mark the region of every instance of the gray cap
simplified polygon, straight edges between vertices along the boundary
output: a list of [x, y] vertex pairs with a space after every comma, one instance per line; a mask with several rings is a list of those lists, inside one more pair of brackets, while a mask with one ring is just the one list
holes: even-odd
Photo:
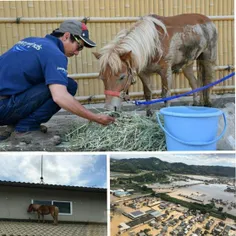
[[67, 20], [63, 22], [62, 22], [59, 28], [54, 31], [55, 32], [63, 33], [68, 32], [76, 36], [78, 36], [84, 41], [85, 45], [85, 47], [90, 47], [88, 48], [95, 47], [96, 45], [96, 43], [89, 39], [89, 32], [86, 25], [83, 23], [79, 21], [75, 20]]

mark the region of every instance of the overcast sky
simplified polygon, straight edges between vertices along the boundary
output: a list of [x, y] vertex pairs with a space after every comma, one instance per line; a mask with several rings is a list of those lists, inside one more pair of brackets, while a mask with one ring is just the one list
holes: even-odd
[[11, 153], [0, 153], [0, 180], [15, 181], [22, 182], [39, 183], [41, 174], [41, 156], [43, 156], [43, 172], [44, 182], [47, 184], [53, 184], [77, 186], [103, 188], [107, 188], [107, 180], [106, 155], [82, 155], [71, 153], [48, 154], [26, 153]]
[[235, 153], [231, 152], [223, 153], [211, 153], [205, 152], [207, 153], [193, 154], [171, 154], [170, 152], [160, 153], [158, 154], [154, 152], [139, 152], [137, 153], [114, 153], [110, 154], [111, 159], [112, 158], [122, 159], [135, 158], [141, 158], [156, 157], [164, 161], [171, 162], [169, 163], [177, 162], [181, 162], [190, 165], [203, 165], [222, 166], [235, 167]]

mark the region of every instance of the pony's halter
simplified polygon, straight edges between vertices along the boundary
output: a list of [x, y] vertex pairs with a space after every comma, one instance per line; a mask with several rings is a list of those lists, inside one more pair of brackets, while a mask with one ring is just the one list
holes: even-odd
[[129, 86], [129, 84], [131, 85], [135, 83], [136, 82], [134, 77], [135, 73], [135, 71], [131, 69], [133, 68], [128, 68], [128, 77], [126, 82], [123, 88], [119, 93], [119, 91], [105, 90], [104, 93], [105, 95], [109, 95], [114, 97], [118, 97], [122, 99], [127, 101], [128, 100], [129, 100], [128, 90]]

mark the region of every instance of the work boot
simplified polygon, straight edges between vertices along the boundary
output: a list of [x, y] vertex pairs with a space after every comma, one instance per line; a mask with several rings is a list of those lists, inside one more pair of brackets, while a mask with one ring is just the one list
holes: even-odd
[[38, 145], [42, 147], [46, 147], [59, 145], [61, 142], [62, 141], [60, 136], [58, 135], [53, 134], [49, 133], [45, 133], [45, 129], [42, 130], [44, 130], [44, 134], [40, 128], [40, 130], [24, 132], [20, 132], [14, 131], [11, 135], [9, 139], [14, 145], [23, 144]]
[[[15, 126], [13, 125], [8, 125], [6, 128], [6, 130], [0, 132], [0, 141], [2, 141], [8, 139], [11, 135], [15, 128]], [[47, 133], [47, 129], [49, 129], [44, 125], [40, 125], [40, 131], [43, 133]]]
[[11, 136], [11, 134], [14, 130], [14, 126], [12, 125], [8, 125], [4, 131], [0, 132], [0, 141], [1, 141], [5, 140]]
[[46, 128], [48, 127], [44, 125], [40, 125], [40, 131], [43, 133], [47, 133], [48, 128]]

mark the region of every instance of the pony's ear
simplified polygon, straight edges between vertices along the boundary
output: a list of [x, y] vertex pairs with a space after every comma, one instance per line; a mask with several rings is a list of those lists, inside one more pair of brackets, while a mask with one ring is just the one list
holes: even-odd
[[120, 59], [123, 61], [128, 62], [126, 61], [131, 61], [132, 58], [131, 57], [132, 51], [130, 51], [120, 56]]
[[100, 59], [101, 55], [100, 53], [96, 52], [92, 52], [94, 56], [98, 59]]
[[131, 54], [132, 56], [132, 51], [130, 51], [120, 56], [120, 59], [128, 64], [128, 65], [131, 69], [133, 66], [132, 58]]

